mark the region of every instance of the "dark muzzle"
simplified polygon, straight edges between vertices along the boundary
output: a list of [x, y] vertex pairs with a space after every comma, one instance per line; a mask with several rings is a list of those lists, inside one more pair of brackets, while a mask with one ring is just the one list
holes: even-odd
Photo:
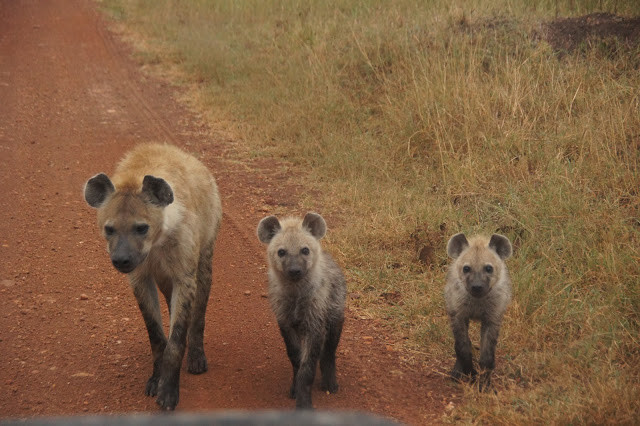
[[135, 268], [135, 264], [130, 257], [122, 256], [115, 256], [111, 258], [113, 266], [120, 272], [124, 273], [128, 273], [132, 272]]
[[119, 272], [126, 273], [130, 273], [136, 268], [139, 263], [134, 251], [125, 237], [120, 237], [117, 242], [115, 248], [111, 253], [111, 260], [113, 265]]
[[472, 296], [477, 297], [482, 297], [485, 293], [485, 286], [481, 283], [472, 283], [470, 288], [470, 292]]
[[293, 281], [297, 281], [301, 279], [303, 274], [302, 275], [302, 270], [299, 268], [289, 268], [287, 272], [289, 278]]

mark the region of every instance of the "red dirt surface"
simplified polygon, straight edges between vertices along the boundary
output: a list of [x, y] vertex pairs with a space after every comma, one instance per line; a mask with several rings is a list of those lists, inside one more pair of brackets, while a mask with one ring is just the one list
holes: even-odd
[[[168, 84], [143, 75], [131, 57], [131, 50], [111, 33], [92, 2], [80, 0], [13, 0], [0, 2], [0, 366], [0, 418], [125, 413], [158, 411], [154, 398], [144, 396], [145, 383], [151, 372], [151, 354], [145, 327], [125, 276], [116, 272], [110, 263], [96, 225], [95, 211], [85, 204], [81, 191], [87, 178], [101, 171], [110, 174], [121, 155], [140, 141], [167, 141], [197, 155], [216, 175], [223, 201], [224, 218], [214, 257], [214, 277], [205, 330], [205, 346], [210, 371], [197, 377], [182, 371], [179, 412], [201, 412], [228, 409], [292, 409], [295, 403], [287, 397], [292, 372], [266, 297], [266, 252], [255, 236], [255, 226], [273, 205], [296, 207], [296, 193], [282, 190], [287, 178], [269, 162], [238, 161], [237, 143], [199, 122], [196, 116], [175, 100], [177, 93]], [[357, 410], [390, 417], [409, 424], [439, 423], [456, 389], [431, 366], [407, 361], [407, 355], [393, 349], [395, 343], [382, 322], [364, 320], [349, 310], [338, 354], [339, 394], [327, 396], [314, 386], [314, 405], [319, 409]]]

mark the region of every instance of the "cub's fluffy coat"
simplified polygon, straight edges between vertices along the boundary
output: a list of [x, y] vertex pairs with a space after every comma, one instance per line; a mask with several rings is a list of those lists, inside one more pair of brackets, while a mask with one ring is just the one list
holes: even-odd
[[290, 391], [290, 398], [296, 398], [296, 408], [312, 408], [311, 389], [319, 359], [322, 378], [321, 388], [334, 394], [338, 389], [336, 377], [335, 356], [343, 325], [346, 294], [346, 283], [341, 270], [329, 254], [323, 251], [319, 242], [326, 232], [326, 223], [320, 215], [309, 212], [303, 219], [287, 218], [280, 221], [274, 216], [265, 217], [258, 225], [257, 232], [260, 241], [268, 245], [267, 251], [269, 267], [269, 299], [286, 346], [287, 353], [293, 367], [293, 380]]
[[[90, 178], [85, 186], [84, 195], [88, 204], [97, 209], [98, 226], [107, 241], [107, 249], [114, 267], [119, 271], [127, 274], [147, 328], [153, 356], [153, 372], [146, 385], [145, 395], [157, 396], [157, 403], [164, 409], [174, 410], [178, 402], [180, 369], [188, 340], [188, 371], [194, 374], [204, 373], [208, 368], [203, 346], [204, 320], [211, 284], [213, 250], [222, 215], [220, 199], [216, 183], [206, 167], [193, 157], [170, 145], [145, 144], [137, 147], [127, 154], [119, 164], [112, 179], [102, 173]], [[163, 329], [156, 285], [165, 298], [170, 311], [170, 332], [167, 340]]]
[[446, 286], [444, 291], [446, 307], [455, 341], [456, 362], [451, 374], [453, 378], [460, 379], [464, 376], [470, 376], [474, 379], [477, 374], [472, 362], [471, 343], [468, 334], [469, 320], [481, 321], [481, 337], [479, 367], [483, 372], [479, 385], [481, 391], [490, 385], [490, 375], [495, 365], [495, 349], [503, 316], [511, 299], [511, 284], [509, 274], [504, 260], [511, 256], [512, 248], [508, 238], [494, 233], [490, 239], [478, 236], [468, 240], [463, 233], [452, 236], [447, 245], [447, 253], [454, 260], [449, 267]]

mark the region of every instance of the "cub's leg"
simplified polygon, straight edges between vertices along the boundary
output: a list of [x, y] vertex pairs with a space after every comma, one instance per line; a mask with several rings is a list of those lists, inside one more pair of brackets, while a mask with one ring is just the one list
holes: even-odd
[[292, 400], [296, 398], [296, 382], [300, 365], [300, 343], [296, 332], [290, 327], [285, 324], [279, 324], [281, 334], [285, 343], [287, 354], [293, 369], [293, 377], [292, 384], [290, 389], [289, 396]]
[[314, 379], [323, 342], [323, 336], [318, 333], [308, 333], [301, 338], [301, 346], [300, 367], [296, 379], [295, 385], [296, 409], [313, 409], [312, 403], [311, 392]]
[[196, 374], [200, 374], [206, 372], [208, 368], [207, 361], [204, 351], [203, 342], [205, 322], [205, 315], [211, 287], [212, 277], [213, 241], [201, 252], [198, 264], [196, 279], [197, 288], [194, 301], [188, 335], [188, 344], [187, 367], [189, 373]]
[[456, 355], [456, 362], [451, 374], [452, 378], [458, 380], [466, 376], [475, 377], [477, 373], [473, 366], [472, 357], [472, 349], [471, 342], [468, 335], [468, 330], [469, 320], [454, 315], [451, 319], [451, 324], [455, 342], [454, 347]]
[[481, 325], [481, 338], [479, 366], [482, 371], [479, 386], [480, 391], [485, 390], [490, 386], [491, 373], [495, 367], [495, 349], [498, 338], [500, 325], [493, 323], [483, 321]]
[[321, 389], [335, 394], [339, 388], [336, 376], [336, 352], [343, 326], [344, 320], [343, 317], [329, 323], [329, 324], [323, 350], [320, 360], [320, 368], [322, 376]]
[[141, 312], [148, 332], [153, 358], [153, 371], [151, 376], [146, 383], [145, 395], [150, 396], [154, 396], [157, 394], [158, 384], [160, 378], [163, 355], [167, 342], [162, 326], [161, 313], [158, 298], [158, 292], [152, 279], [148, 277], [143, 277], [132, 274], [130, 276], [130, 284]]
[[180, 369], [186, 348], [187, 332], [190, 321], [191, 311], [196, 291], [195, 268], [193, 274], [174, 284], [171, 300], [171, 307], [170, 334], [162, 359], [161, 375], [158, 386], [158, 397], [156, 403], [166, 410], [174, 410], [179, 400], [179, 389]]

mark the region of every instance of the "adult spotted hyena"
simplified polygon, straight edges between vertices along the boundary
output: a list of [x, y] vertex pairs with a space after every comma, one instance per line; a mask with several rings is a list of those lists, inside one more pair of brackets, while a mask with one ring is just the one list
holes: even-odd
[[269, 288], [269, 299], [285, 343], [287, 353], [293, 367], [293, 380], [289, 396], [296, 399], [296, 408], [312, 409], [311, 390], [319, 360], [322, 377], [321, 388], [334, 394], [339, 389], [336, 377], [335, 356], [343, 325], [346, 294], [346, 281], [339, 267], [328, 253], [323, 250], [319, 242], [326, 232], [326, 223], [320, 215], [308, 212], [303, 220], [296, 218], [287, 218], [280, 221], [273, 215], [260, 220], [257, 232], [260, 241], [267, 244]]
[[483, 371], [479, 383], [480, 390], [486, 389], [490, 384], [490, 376], [495, 364], [495, 349], [503, 316], [511, 299], [511, 284], [509, 274], [504, 260], [511, 256], [512, 250], [511, 242], [503, 235], [493, 234], [490, 239], [478, 236], [468, 240], [463, 233], [452, 236], [447, 245], [447, 254], [454, 259], [449, 268], [444, 292], [447, 311], [455, 341], [456, 362], [451, 374], [453, 378], [460, 379], [464, 376], [469, 376], [474, 380], [477, 374], [472, 362], [472, 348], [468, 333], [469, 320], [481, 321], [481, 337], [479, 367]]
[[[178, 403], [180, 370], [185, 349], [188, 342], [188, 372], [195, 374], [204, 373], [208, 368], [203, 346], [204, 320], [211, 284], [213, 250], [222, 215], [221, 204], [216, 183], [206, 167], [193, 157], [170, 145], [144, 144], [135, 148], [121, 160], [111, 180], [106, 174], [100, 173], [87, 181], [84, 191], [85, 201], [97, 210], [98, 226], [107, 241], [107, 249], [114, 267], [119, 271], [127, 274], [147, 328], [153, 356], [153, 372], [146, 385], [145, 395], [157, 396], [157, 403], [164, 409], [173, 410]], [[170, 313], [170, 327], [168, 340], [164, 335], [156, 286], [165, 297]]]

